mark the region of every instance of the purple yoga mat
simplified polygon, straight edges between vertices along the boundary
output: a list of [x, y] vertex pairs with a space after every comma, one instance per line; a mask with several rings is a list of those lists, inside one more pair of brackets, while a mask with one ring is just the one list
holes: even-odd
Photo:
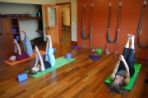
[[22, 60], [29, 57], [27, 53], [25, 52], [26, 51], [22, 52], [22, 55], [16, 54], [16, 60]]

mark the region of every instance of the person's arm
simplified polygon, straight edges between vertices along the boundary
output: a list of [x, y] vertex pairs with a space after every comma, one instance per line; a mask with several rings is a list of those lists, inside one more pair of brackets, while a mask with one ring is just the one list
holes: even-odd
[[52, 48], [52, 44], [51, 37], [49, 34], [47, 37], [47, 43], [46, 47], [51, 48]]
[[17, 53], [17, 47], [15, 43], [14, 48], [14, 52]]
[[49, 48], [52, 48], [52, 45], [51, 36], [49, 36]]
[[49, 40], [48, 42], [49, 39], [47, 37], [46, 48], [49, 48]]
[[126, 76], [124, 80], [124, 83], [127, 84], [129, 83], [130, 77], [129, 68], [127, 63], [122, 55], [121, 56], [122, 60], [125, 66], [126, 72]]
[[120, 61], [121, 60], [118, 60], [114, 69], [111, 75], [112, 80], [116, 79], [115, 78], [115, 76], [119, 67]]
[[15, 52], [17, 53], [17, 51], [19, 55], [22, 55], [21, 49], [16, 39], [14, 39], [15, 48], [16, 48]]
[[22, 55], [21, 49], [18, 43], [16, 44], [17, 46], [19, 56], [20, 55]]
[[34, 67], [37, 67], [39, 58], [38, 59], [38, 55], [36, 51], [36, 57]]
[[45, 70], [45, 68], [43, 60], [37, 47], [37, 53], [40, 63], [40, 70], [43, 71]]

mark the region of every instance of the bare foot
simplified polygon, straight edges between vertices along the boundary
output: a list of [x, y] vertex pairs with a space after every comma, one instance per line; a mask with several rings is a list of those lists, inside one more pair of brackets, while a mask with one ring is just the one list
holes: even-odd
[[15, 38], [13, 42], [15, 44], [17, 44], [17, 40]]
[[52, 36], [48, 35], [46, 37], [48, 40], [52, 38], [50, 37]]
[[119, 59], [123, 61], [124, 59], [123, 55], [121, 55], [120, 54]]

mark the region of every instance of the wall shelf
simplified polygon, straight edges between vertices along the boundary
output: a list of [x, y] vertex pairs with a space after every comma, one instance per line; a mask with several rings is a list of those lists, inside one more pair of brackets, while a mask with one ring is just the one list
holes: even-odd
[[10, 16], [2, 17], [0, 15], [0, 18], [4, 18], [15, 19], [21, 20], [34, 19], [41, 19], [41, 17], [37, 16], [18, 16], [14, 17]]
[[42, 18], [37, 16], [35, 17], [26, 17], [22, 16], [24, 17], [17, 17], [17, 19], [21, 20], [34, 19], [40, 19]]

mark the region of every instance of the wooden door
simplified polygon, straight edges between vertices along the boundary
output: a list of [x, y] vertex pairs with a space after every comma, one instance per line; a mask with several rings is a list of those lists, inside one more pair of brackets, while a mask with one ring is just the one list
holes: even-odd
[[11, 19], [5, 18], [0, 18], [0, 60], [1, 62], [5, 59], [9, 57], [11, 54], [12, 56], [13, 50], [14, 52], [13, 43], [13, 38], [11, 30]]
[[60, 40], [60, 33], [61, 29], [60, 31], [61, 27], [60, 25], [61, 23], [62, 22], [58, 20], [61, 18], [58, 17], [61, 17], [59, 13], [59, 7], [55, 5], [45, 5], [45, 9], [46, 23], [46, 33], [47, 35], [51, 35], [52, 39], [52, 43], [55, 44], [59, 44]]

